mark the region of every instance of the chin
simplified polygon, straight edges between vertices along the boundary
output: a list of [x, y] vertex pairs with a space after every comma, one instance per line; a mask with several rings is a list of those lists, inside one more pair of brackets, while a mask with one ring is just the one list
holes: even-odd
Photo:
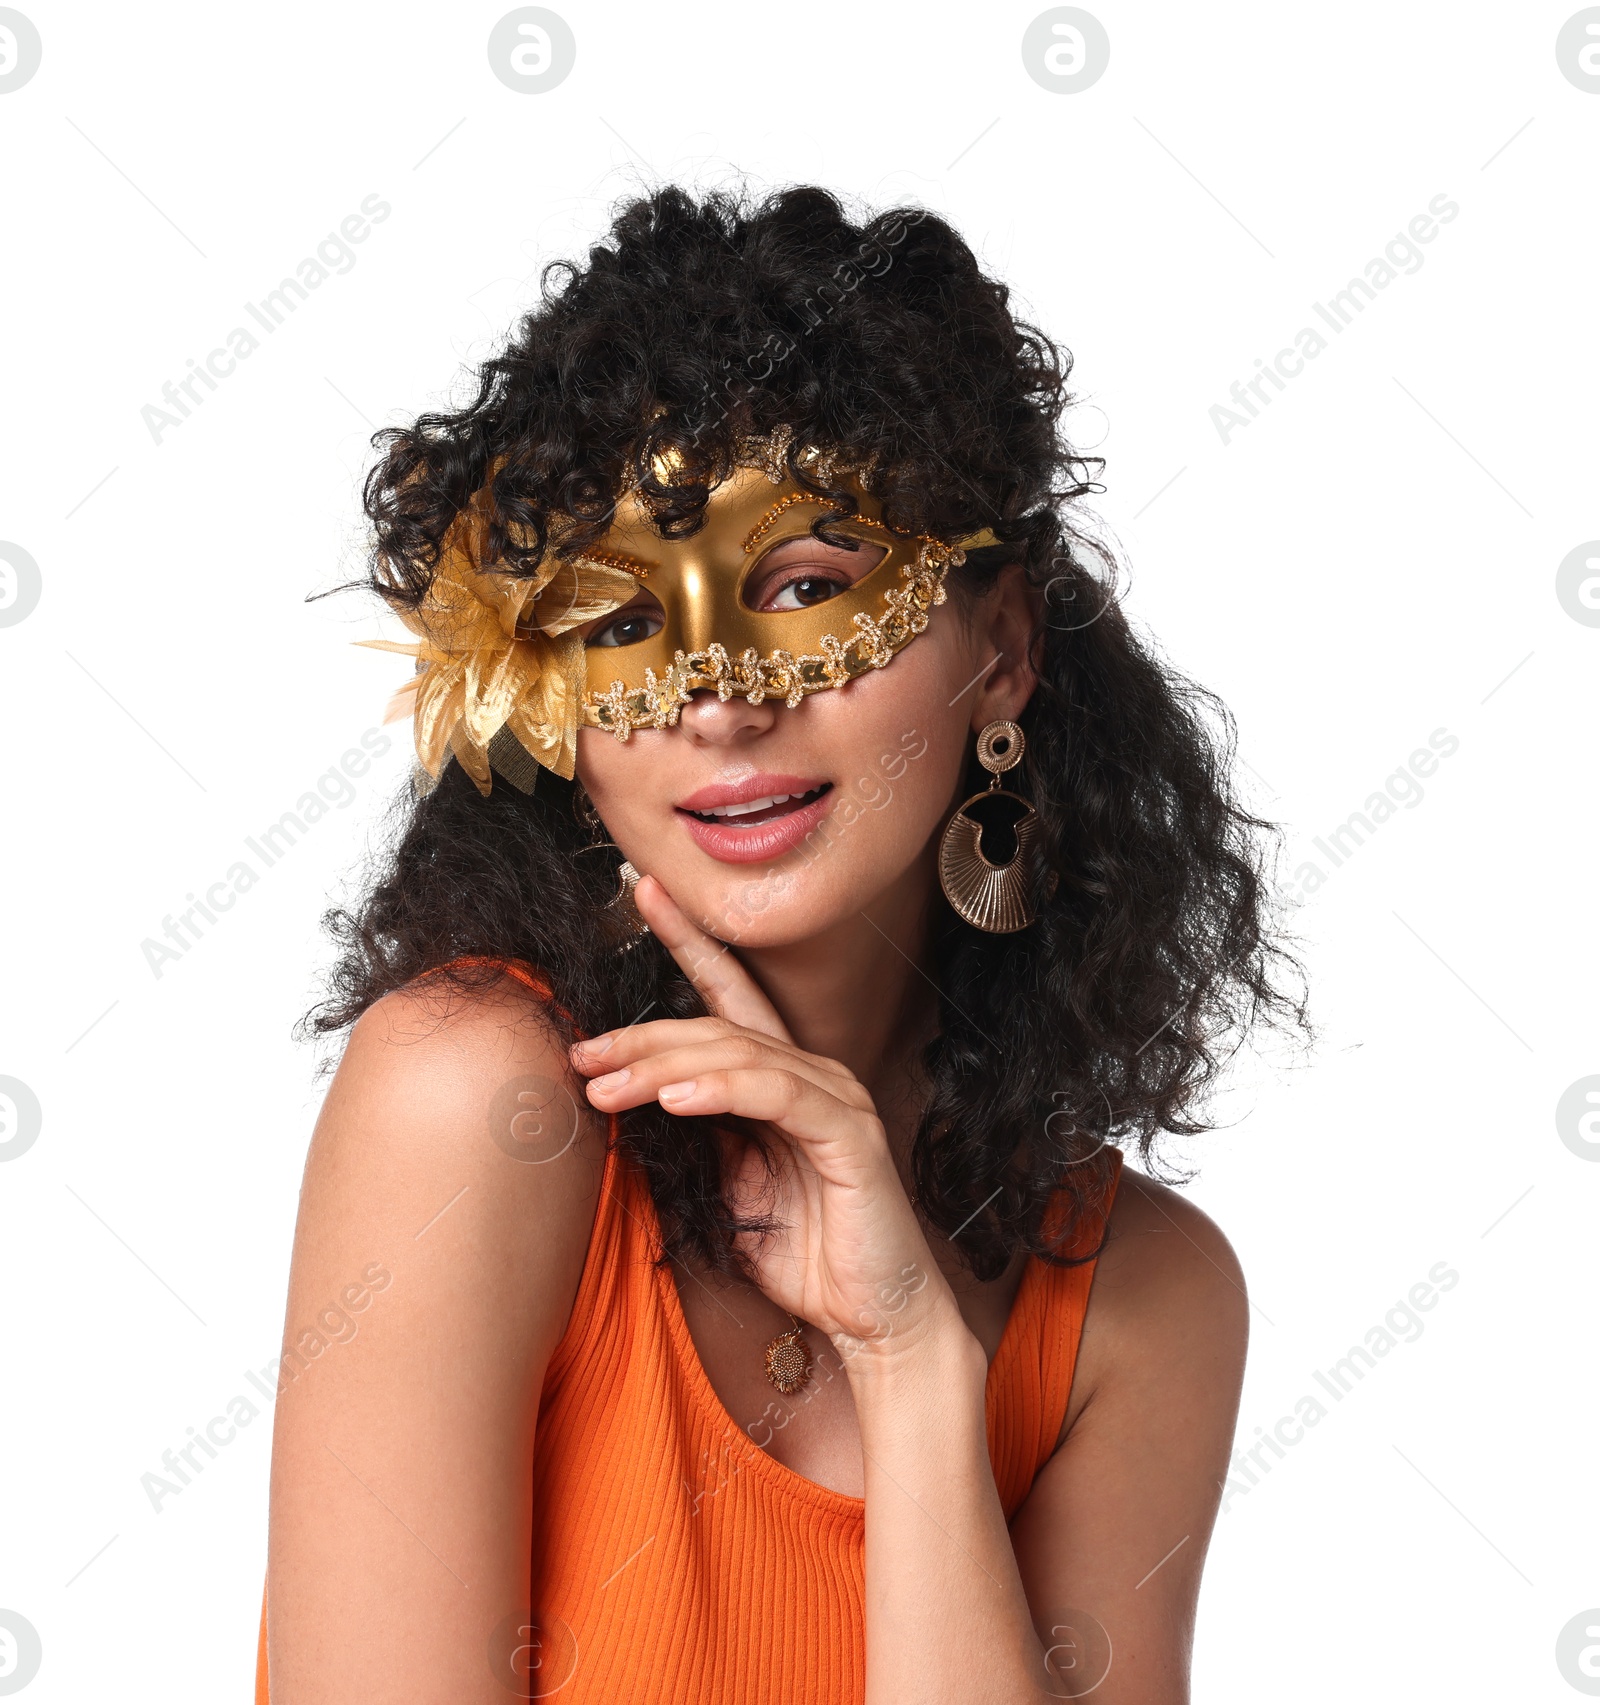
[[678, 889], [669, 874], [661, 878], [688, 914], [719, 940], [739, 947], [774, 947], [795, 944], [823, 932], [855, 909], [841, 902], [841, 891], [824, 891], [812, 869], [779, 866], [753, 867], [745, 874], [697, 871], [681, 875]]

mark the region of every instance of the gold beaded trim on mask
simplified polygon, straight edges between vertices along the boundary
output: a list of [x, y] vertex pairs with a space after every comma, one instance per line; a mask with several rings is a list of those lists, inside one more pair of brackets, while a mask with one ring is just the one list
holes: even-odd
[[858, 632], [848, 641], [824, 635], [820, 654], [794, 655], [780, 648], [763, 660], [752, 646], [733, 659], [718, 642], [690, 654], [678, 649], [663, 678], [647, 667], [645, 686], [631, 688], [618, 680], [604, 693], [586, 695], [583, 720], [626, 740], [634, 729], [676, 727], [681, 707], [698, 687], [715, 687], [722, 702], [738, 693], [755, 706], [768, 696], [781, 698], [793, 709], [805, 695], [844, 684], [871, 669], [884, 667], [909, 640], [927, 627], [930, 609], [946, 601], [945, 574], [965, 560], [962, 550], [924, 535], [915, 561], [900, 568], [904, 584], [884, 593], [884, 613], [878, 619], [860, 611], [851, 618]]
[[578, 565], [587, 564], [619, 570], [641, 579], [648, 577], [651, 571], [651, 566], [618, 553], [591, 549], [583, 551], [571, 560]]
[[[790, 494], [779, 500], [762, 518], [744, 539], [742, 545], [743, 552], [747, 555], [751, 554], [784, 513], [794, 506], [808, 503], [834, 508], [826, 497], [816, 494], [801, 492]], [[878, 521], [864, 516], [848, 516], [841, 511], [835, 518], [840, 521], [876, 530], [894, 538], [891, 530]]]
[[827, 500], [809, 492], [796, 492], [788, 495], [778, 501], [746, 536], [742, 543], [743, 552], [747, 555], [751, 553], [786, 511], [795, 506], [808, 503], [828, 506]]

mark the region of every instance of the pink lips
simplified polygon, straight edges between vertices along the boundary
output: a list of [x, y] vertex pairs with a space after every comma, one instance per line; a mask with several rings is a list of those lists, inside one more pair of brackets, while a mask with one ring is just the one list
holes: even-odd
[[[677, 812], [700, 849], [723, 862], [740, 863], [774, 860], [802, 842], [832, 808], [832, 788], [827, 782], [793, 775], [759, 772], [732, 784], [715, 784], [702, 788], [678, 803]], [[722, 807], [744, 805], [780, 794], [791, 796], [775, 815], [758, 822], [741, 822], [737, 816], [713, 822], [692, 814]], [[815, 793], [823, 789], [819, 797], [802, 804], [795, 797]]]

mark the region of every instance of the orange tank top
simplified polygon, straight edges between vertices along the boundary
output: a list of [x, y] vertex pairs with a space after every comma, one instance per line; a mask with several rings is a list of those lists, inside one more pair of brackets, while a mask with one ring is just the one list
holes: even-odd
[[[661, 1244], [656, 1210], [643, 1172], [617, 1147], [614, 1117], [596, 1214], [572, 1314], [546, 1370], [535, 1427], [531, 1595], [536, 1619], [517, 1650], [507, 1649], [507, 1688], [573, 1705], [654, 1705], [664, 1698], [722, 1705], [853, 1705], [865, 1688], [865, 1501], [813, 1482], [762, 1450], [723, 1406], [697, 1356], [670, 1269], [653, 1265]], [[1057, 1267], [1029, 1258], [985, 1386], [988, 1447], [1000, 1501], [1009, 1523], [1056, 1446], [1066, 1409], [1095, 1264]], [[1068, 1253], [1097, 1245], [1120, 1178], [1122, 1155], [1115, 1150], [1101, 1206], [1080, 1224]], [[268, 1705], [264, 1601], [257, 1669], [257, 1705]], [[520, 966], [506, 967], [547, 999], [549, 991]], [[1058, 1196], [1045, 1222], [1053, 1237], [1065, 1202]]]

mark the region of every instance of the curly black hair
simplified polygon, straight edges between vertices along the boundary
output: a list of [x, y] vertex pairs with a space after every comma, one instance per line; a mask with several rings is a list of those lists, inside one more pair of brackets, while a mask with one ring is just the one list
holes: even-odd
[[[365, 586], [400, 608], [425, 598], [448, 530], [480, 487], [492, 488], [487, 560], [514, 575], [535, 573], [557, 514], [579, 522], [560, 549], [578, 550], [605, 529], [627, 481], [643, 487], [666, 535], [691, 533], [741, 434], [779, 428], [872, 465], [872, 488], [894, 528], [951, 537], [988, 525], [1001, 543], [968, 552], [951, 585], [963, 602], [1015, 561], [1042, 595], [1035, 691], [1024, 713], [1027, 786], [1040, 818], [1043, 864], [1058, 880], [1031, 928], [997, 936], [966, 926], [940, 900], [931, 935], [940, 1027], [921, 1059], [930, 1089], [911, 1155], [917, 1207], [982, 1281], [998, 1276], [1019, 1246], [1052, 1258], [1043, 1215], [1053, 1193], [1084, 1207], [1104, 1189], [1113, 1141], [1150, 1156], [1157, 1135], [1206, 1130], [1205, 1100], [1228, 1053], [1259, 1022], [1308, 1030], [1296, 959], [1275, 931], [1265, 845], [1274, 828], [1243, 808], [1232, 787], [1234, 723], [1218, 699], [1168, 666], [1132, 629], [1115, 595], [1116, 565], [1079, 514], [1101, 465], [1064, 439], [1071, 355], [1011, 312], [1008, 295], [945, 220], [909, 207], [854, 220], [832, 193], [804, 186], [761, 197], [666, 188], [627, 202], [585, 262], [547, 266], [539, 304], [480, 373], [467, 406], [378, 432], [363, 501], [374, 535]], [[324, 1000], [300, 1021], [303, 1033], [342, 1031], [379, 998], [463, 956], [527, 961], [549, 982], [565, 1039], [654, 1015], [702, 1015], [698, 992], [652, 936], [632, 953], [608, 952], [601, 909], [615, 893], [614, 858], [590, 857], [570, 783], [543, 771], [531, 796], [499, 784], [486, 799], [453, 761], [426, 795], [397, 798], [392, 848], [361, 904], [323, 917], [340, 950]], [[717, 1122], [676, 1117], [651, 1104], [622, 1116], [621, 1139], [646, 1172], [660, 1218], [665, 1253], [749, 1274], [730, 1237], [772, 1222], [732, 1217], [722, 1194]], [[493, 968], [460, 965], [441, 974], [453, 990], [479, 987]], [[657, 484], [657, 455], [675, 451], [671, 486]]]

